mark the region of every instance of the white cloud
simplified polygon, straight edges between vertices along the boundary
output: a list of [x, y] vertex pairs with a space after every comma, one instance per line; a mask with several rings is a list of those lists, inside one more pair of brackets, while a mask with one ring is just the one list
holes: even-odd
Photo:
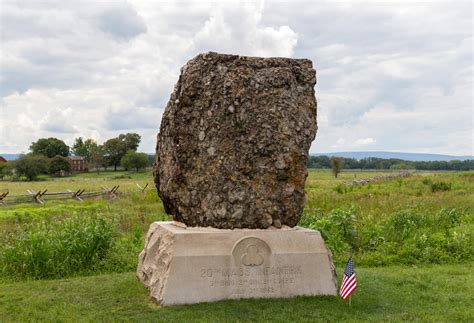
[[54, 109], [50, 109], [46, 114], [39, 122], [40, 129], [49, 132], [54, 133], [65, 134], [74, 133], [72, 134], [79, 132], [76, 126], [72, 124], [73, 116], [74, 118], [73, 110], [70, 108], [56, 108]]
[[[354, 150], [354, 148], [361, 149], [365, 149], [369, 146], [376, 143], [376, 139], [370, 137], [354, 139], [350, 138], [342, 138], [342, 137], [337, 139], [333, 145], [331, 145], [331, 148], [338, 150], [344, 149], [349, 150]], [[345, 147], [350, 147], [353, 149], [348, 149]]]
[[235, 54], [258, 56], [292, 56], [294, 48], [297, 43], [297, 34], [289, 27], [285, 25], [277, 28], [262, 25], [261, 22], [264, 6], [264, 1], [234, 1], [230, 2], [219, 2], [211, 10], [209, 19], [205, 22], [203, 27], [199, 30], [193, 38], [193, 45], [196, 52], [216, 51]]
[[365, 146], [370, 145], [376, 143], [376, 140], [374, 138], [368, 137], [366, 138], [360, 138], [356, 140], [355, 141], [355, 145], [360, 146]]
[[137, 131], [142, 135], [141, 151], [153, 152], [161, 115], [178, 76], [180, 67], [200, 52], [214, 51], [246, 55], [307, 57], [312, 60], [317, 71], [318, 135], [311, 149], [315, 152], [367, 149], [460, 154], [473, 154], [472, 53], [472, 2], [458, 1], [455, 6], [448, 2], [298, 1], [191, 1], [187, 2], [117, 1], [98, 2], [49, 0], [45, 1], [2, 1], [0, 13], [1, 34], [0, 89], [0, 152], [11, 153], [25, 151], [32, 141], [44, 136], [56, 136], [70, 143], [79, 135], [102, 141], [123, 132]]
[[332, 145], [331, 148], [337, 149], [345, 146], [347, 141], [345, 140], [347, 139], [342, 138], [338, 138], [335, 143], [335, 144]]
[[97, 26], [103, 31], [113, 36], [114, 38], [122, 40], [129, 40], [137, 36], [142, 33], [145, 33], [147, 29], [142, 17], [139, 16], [132, 6], [123, 2], [124, 6], [121, 6], [108, 8], [101, 12], [97, 17]]

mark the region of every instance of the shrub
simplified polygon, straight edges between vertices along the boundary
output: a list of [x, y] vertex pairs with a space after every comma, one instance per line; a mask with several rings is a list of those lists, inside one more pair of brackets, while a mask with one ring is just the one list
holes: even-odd
[[463, 221], [465, 217], [465, 213], [455, 208], [449, 209], [443, 209], [438, 212], [433, 219], [433, 225], [437, 226], [439, 230], [440, 229], [444, 229], [446, 233], [451, 229], [455, 227], [460, 225]]
[[13, 161], [13, 167], [16, 173], [20, 176], [24, 176], [30, 181], [36, 179], [38, 175], [42, 174], [47, 172], [48, 168], [48, 159], [41, 155], [24, 155], [17, 160]]
[[345, 192], [346, 191], [344, 186], [340, 183], [334, 188], [334, 191], [340, 194], [344, 194]]
[[444, 209], [434, 212], [414, 207], [415, 208], [400, 209], [386, 216], [379, 222], [376, 217], [361, 218], [354, 208], [342, 208], [334, 209], [330, 213], [304, 214], [300, 225], [319, 230], [326, 243], [333, 253], [336, 263], [344, 261], [349, 253], [353, 253], [359, 264], [372, 265], [432, 263], [434, 264], [470, 261], [474, 254], [473, 238], [470, 212], [454, 208]]
[[48, 172], [49, 170], [49, 174], [54, 175], [60, 175], [64, 172], [68, 173], [69, 172], [71, 171], [71, 167], [69, 162], [67, 158], [57, 155], [50, 160], [49, 167]]
[[129, 175], [119, 175], [111, 177], [112, 180], [119, 179], [129, 179], [133, 178]]
[[425, 186], [426, 185], [431, 186], [432, 185], [432, 181], [431, 178], [427, 177], [423, 179], [422, 182]]
[[438, 182], [436, 182], [431, 184], [431, 190], [432, 192], [443, 191], [450, 191], [452, 187], [452, 185], [451, 183], [447, 183], [442, 181]]
[[382, 226], [372, 223], [368, 223], [361, 226], [358, 232], [359, 237], [360, 241], [360, 248], [366, 251], [374, 251], [378, 249], [380, 245], [384, 243], [386, 239], [383, 234]]
[[141, 169], [145, 169], [147, 165], [148, 161], [148, 157], [146, 154], [142, 153], [138, 153], [134, 151], [129, 151], [122, 157], [121, 162], [120, 161], [122, 167], [123, 167], [127, 170], [135, 169], [137, 172]]
[[348, 185], [339, 183], [334, 187], [334, 191], [340, 194], [344, 194], [352, 192], [354, 190], [354, 186], [352, 185]]
[[416, 209], [404, 209], [396, 212], [390, 215], [386, 221], [385, 229], [386, 233], [390, 240], [397, 241], [403, 241], [414, 233], [422, 224], [423, 219], [423, 215], [418, 213]]
[[356, 248], [357, 240], [357, 235], [355, 227], [356, 214], [354, 208], [345, 209], [339, 208], [331, 211], [331, 213], [325, 216], [317, 216], [305, 215], [300, 223], [305, 226], [320, 231], [323, 238], [331, 250], [336, 254], [344, 254]]
[[0, 162], [0, 180], [2, 180], [5, 178], [3, 177], [11, 176], [12, 174], [12, 168], [11, 163]]
[[465, 221], [469, 220], [465, 213], [454, 208], [452, 209], [443, 209], [435, 213], [429, 213], [414, 209], [409, 209], [401, 210], [392, 214], [389, 218], [385, 226], [385, 235], [395, 247], [390, 250], [386, 249], [384, 251], [397, 256], [393, 259], [400, 263], [410, 264], [419, 263], [445, 263], [463, 261], [467, 261], [472, 259], [472, 235], [468, 234], [468, 229]]
[[3, 275], [21, 278], [31, 278], [35, 279], [64, 277], [80, 273], [89, 272], [97, 270], [102, 260], [108, 255], [113, 243], [114, 228], [111, 221], [96, 217], [77, 217], [68, 218], [61, 222], [42, 222], [30, 224], [22, 231], [6, 238], [0, 246], [0, 263], [4, 264], [0, 269]]

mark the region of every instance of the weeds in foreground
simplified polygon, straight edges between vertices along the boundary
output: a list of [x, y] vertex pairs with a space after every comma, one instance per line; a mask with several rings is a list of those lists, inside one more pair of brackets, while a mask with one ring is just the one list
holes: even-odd
[[75, 216], [59, 221], [41, 221], [26, 226], [22, 231], [12, 234], [5, 238], [0, 246], [0, 273], [4, 276], [39, 279], [48, 278], [57, 278], [96, 272], [112, 271], [119, 272], [131, 270], [135, 265], [135, 261], [131, 261], [143, 244], [136, 234], [134, 239], [120, 239], [120, 235], [116, 229], [116, 225], [109, 219], [99, 215], [93, 216]]
[[[370, 177], [375, 173], [342, 173], [336, 181], [329, 171], [311, 171], [305, 187], [307, 198], [306, 208], [299, 225], [320, 230], [337, 263], [342, 264], [352, 252], [358, 265], [369, 265], [439, 263], [458, 263], [472, 260], [473, 253], [474, 209], [472, 194], [474, 187], [473, 172], [417, 174], [405, 179], [389, 181], [362, 186], [347, 187], [341, 183], [356, 177]], [[47, 183], [55, 189], [61, 190], [75, 185], [80, 179], [80, 184], [92, 187], [120, 184], [129, 191], [115, 201], [93, 200], [80, 203], [73, 201], [58, 203], [51, 202], [44, 206], [34, 205], [22, 205], [0, 210], [0, 277], [29, 278], [48, 278], [111, 272], [131, 271], [136, 268], [138, 254], [142, 249], [144, 235], [153, 221], [169, 220], [155, 192], [150, 190], [145, 194], [136, 191], [134, 180], [123, 179], [106, 182], [102, 176], [82, 174], [84, 178], [58, 179]], [[25, 190], [32, 183], [7, 183], [17, 191]], [[432, 189], [432, 185], [442, 186], [444, 182], [450, 189]]]
[[441, 210], [434, 213], [427, 212], [420, 208], [409, 208], [396, 211], [380, 220], [372, 218], [362, 218], [356, 207], [334, 209], [328, 214], [305, 214], [302, 219], [301, 224], [306, 227], [319, 230], [335, 257], [335, 261], [342, 262], [350, 254], [356, 255], [359, 264], [371, 266], [375, 265], [428, 263], [435, 264], [464, 262], [472, 260], [473, 254], [472, 219], [466, 211], [454, 208]]

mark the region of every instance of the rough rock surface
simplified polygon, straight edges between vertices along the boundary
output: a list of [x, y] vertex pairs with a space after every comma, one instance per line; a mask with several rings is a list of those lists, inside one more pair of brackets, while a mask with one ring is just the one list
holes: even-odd
[[310, 145], [316, 135], [316, 103], [314, 92], [316, 73], [310, 60], [304, 59], [243, 57], [243, 56], [208, 53], [199, 55], [185, 65], [165, 110], [158, 136], [154, 171], [155, 183], [166, 210], [176, 220], [191, 226], [210, 226], [218, 228], [266, 228], [270, 226], [280, 227], [284, 224], [293, 227], [299, 222], [305, 203], [304, 185], [307, 174], [306, 166]]
[[157, 221], [151, 224], [145, 240], [145, 247], [139, 256], [139, 262], [136, 274], [138, 278], [150, 291], [150, 293], [157, 303], [161, 303], [163, 297], [165, 282], [168, 277], [169, 273], [172, 256], [173, 234], [163, 229]]

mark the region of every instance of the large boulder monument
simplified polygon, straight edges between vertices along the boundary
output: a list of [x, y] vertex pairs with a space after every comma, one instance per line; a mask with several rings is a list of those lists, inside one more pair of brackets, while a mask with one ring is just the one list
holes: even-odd
[[210, 53], [198, 56], [186, 64], [164, 113], [157, 141], [155, 175], [156, 187], [167, 212], [176, 220], [191, 226], [211, 226], [217, 228], [261, 228], [288, 226], [296, 226], [302, 213], [305, 199], [304, 189], [308, 151], [316, 133], [316, 103], [314, 92], [316, 77], [311, 61], [303, 59], [243, 57]]
[[310, 60], [304, 59], [248, 57], [213, 53], [197, 55], [185, 65], [165, 110], [157, 140], [154, 174], [156, 187], [167, 213], [173, 217], [174, 222], [156, 222], [152, 224], [146, 238], [145, 248], [140, 255], [137, 276], [145, 285], [156, 302], [165, 305], [192, 303], [231, 298], [258, 297], [289, 297], [299, 295], [336, 295], [336, 285], [331, 256], [318, 231], [304, 229], [296, 226], [302, 214], [305, 202], [304, 186], [307, 175], [306, 165], [310, 146], [316, 135], [316, 101], [314, 92], [316, 73]]

